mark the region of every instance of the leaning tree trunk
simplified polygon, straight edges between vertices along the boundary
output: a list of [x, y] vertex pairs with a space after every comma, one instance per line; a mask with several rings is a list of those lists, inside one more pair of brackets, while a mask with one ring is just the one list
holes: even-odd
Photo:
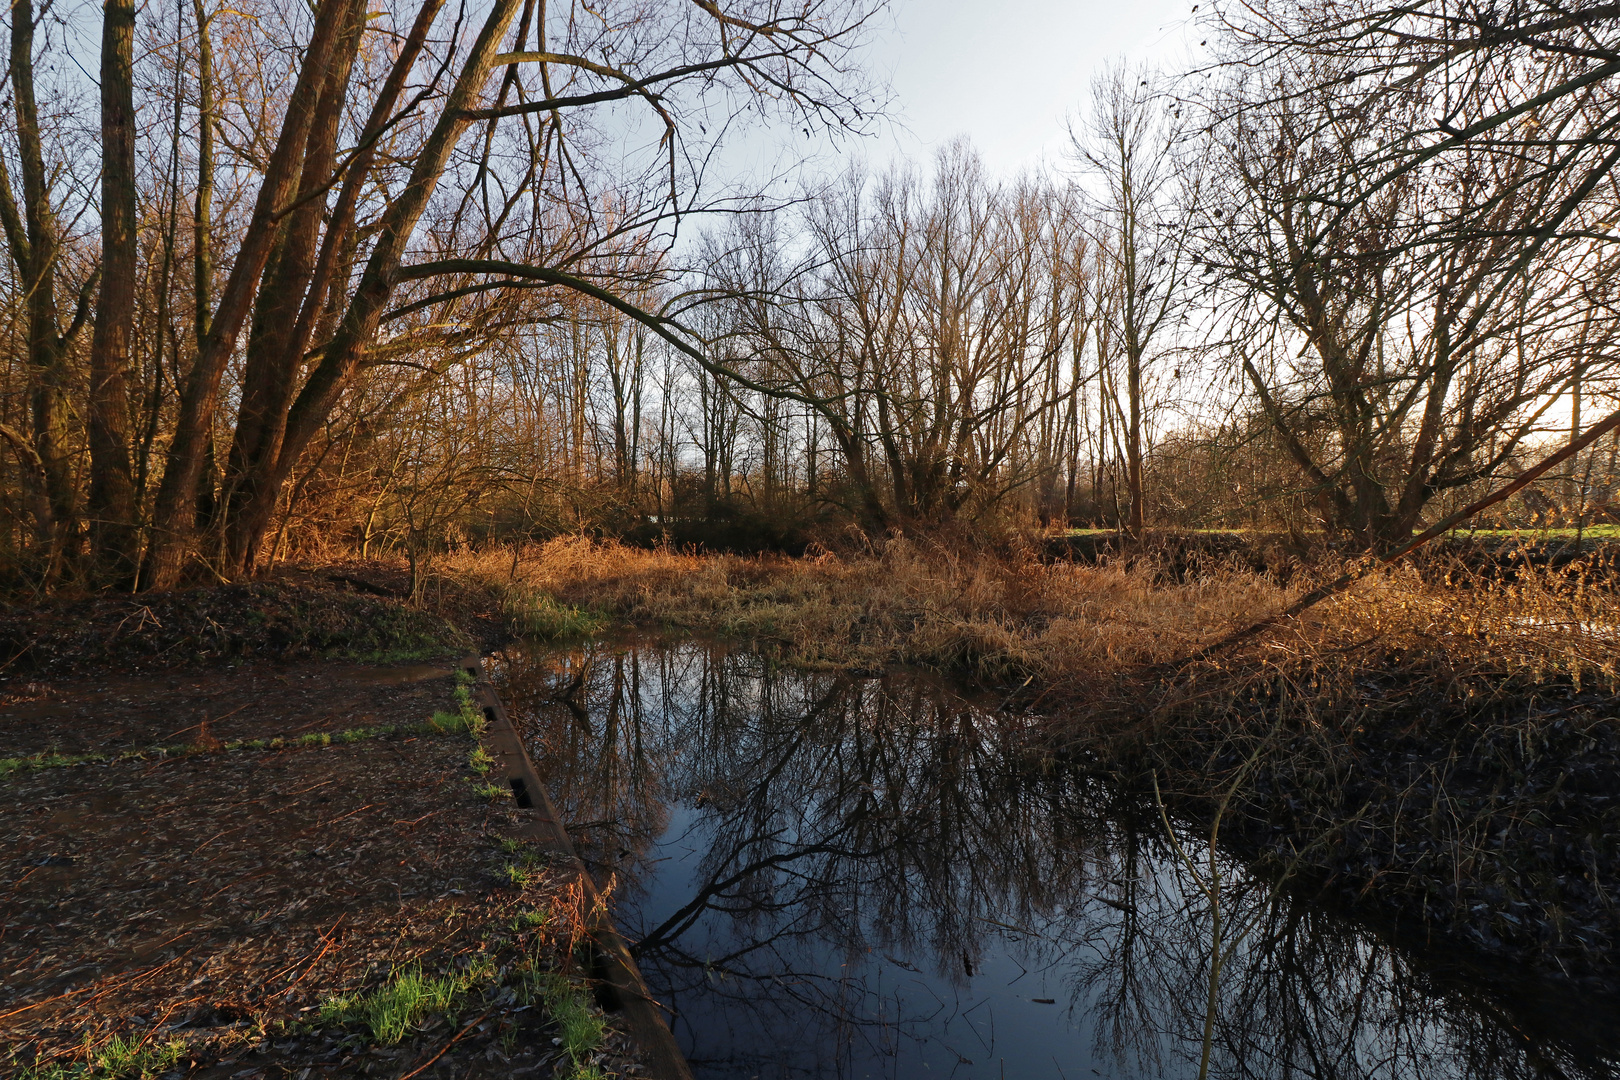
[[299, 458], [326, 421], [373, 339], [398, 279], [407, 244], [448, 163], [461, 134], [472, 120], [467, 111], [488, 80], [501, 42], [516, 15], [521, 0], [496, 0], [483, 28], [442, 108], [441, 116], [415, 161], [404, 190], [389, 204], [364, 271], [333, 338], [289, 410], [279, 454], [272, 460], [263, 459], [244, 479], [251, 489], [251, 499], [237, 511], [232, 527], [240, 533], [241, 550], [251, 558], [269, 527], [281, 489]]
[[[279, 481], [272, 480], [282, 449], [295, 382], [333, 286], [346, 280], [356, 207], [375, 159], [375, 140], [384, 132], [444, 0], [426, 0], [377, 98], [331, 213], [326, 215], [324, 200], [314, 199], [293, 216], [282, 253], [271, 276], [280, 279], [278, 313], [255, 326], [249, 349], [249, 365], [229, 466], [229, 505], [225, 531], [227, 571], [238, 574], [251, 572], [279, 495]], [[328, 181], [336, 156], [336, 127], [342, 108], [342, 87], [331, 81], [323, 95], [301, 188], [311, 190]], [[269, 499], [261, 499], [260, 485], [272, 481], [276, 488]], [[365, 7], [357, 4], [351, 29], [357, 33]], [[321, 240], [319, 258], [311, 263], [317, 239]], [[324, 217], [324, 240], [318, 235]]]
[[192, 550], [197, 482], [205, 462], [205, 441], [212, 439], [221, 379], [253, 300], [280, 227], [281, 215], [295, 193], [318, 96], [324, 84], [352, 0], [323, 0], [316, 13], [315, 26], [237, 256], [181, 394], [180, 408], [154, 510], [152, 536], [142, 574], [142, 585], [151, 589], [175, 585]]

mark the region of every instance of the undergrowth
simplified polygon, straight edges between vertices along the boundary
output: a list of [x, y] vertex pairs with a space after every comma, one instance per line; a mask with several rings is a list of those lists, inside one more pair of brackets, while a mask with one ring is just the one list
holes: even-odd
[[510, 627], [521, 636], [542, 640], [560, 640], [587, 637], [602, 633], [609, 621], [598, 613], [560, 602], [548, 593], [515, 582], [500, 591], [500, 611]]
[[149, 1037], [139, 1037], [133, 1034], [115, 1035], [98, 1046], [87, 1038], [84, 1048], [85, 1061], [57, 1062], [25, 1067], [17, 1074], [20, 1080], [102, 1080], [155, 1077], [167, 1071], [177, 1063], [187, 1048], [183, 1040], [151, 1041]]
[[668, 628], [760, 641], [777, 649], [786, 662], [870, 668], [892, 663], [920, 664], [995, 681], [1059, 678], [1071, 670], [1120, 671], [1136, 664], [1171, 659], [1178, 650], [1257, 611], [1286, 603], [1287, 591], [1247, 567], [1215, 561], [1186, 582], [1165, 588], [1149, 567], [1110, 563], [1098, 566], [1042, 562], [1033, 551], [1010, 555], [905, 539], [887, 540], [857, 554], [810, 557], [698, 555], [570, 537], [524, 548], [461, 553], [438, 560], [435, 570], [463, 589], [482, 593], [504, 612], [514, 606], [596, 613], [616, 625]]
[[890, 539], [857, 551], [802, 558], [706, 556], [567, 538], [523, 549], [460, 554], [438, 564], [464, 588], [495, 596], [514, 590], [545, 593], [560, 605], [603, 612], [619, 624], [745, 638], [783, 663], [865, 669], [898, 663], [923, 665], [1009, 688], [1009, 703], [1042, 714], [1045, 748], [1090, 763], [1111, 783], [1143, 786], [1156, 775], [1176, 813], [1207, 818], [1242, 762], [1253, 762], [1231, 800], [1228, 836], [1251, 853], [1359, 901], [1370, 901], [1493, 950], [1583, 964], [1611, 963], [1620, 940], [1620, 579], [1608, 549], [1556, 559], [1530, 548], [1439, 549], [1392, 568], [1372, 568], [1354, 587], [1230, 651], [1194, 660], [1204, 646], [1275, 611], [1345, 566], [1340, 560], [1267, 571], [1251, 554], [1139, 548], [1085, 562], [1051, 561], [1032, 551], [975, 551], [917, 539]]

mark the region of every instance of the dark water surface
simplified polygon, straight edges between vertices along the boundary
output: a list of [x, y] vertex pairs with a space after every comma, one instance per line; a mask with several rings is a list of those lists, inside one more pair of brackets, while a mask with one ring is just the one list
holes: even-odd
[[[1110, 792], [1076, 772], [1041, 761], [1026, 748], [1019, 720], [927, 676], [891, 673], [877, 680], [773, 668], [754, 653], [685, 641], [509, 651], [493, 667], [561, 813], [600, 880], [614, 879], [615, 916], [656, 996], [675, 1010], [674, 1030], [700, 1078], [983, 1078], [1196, 1077], [1207, 1045], [1210, 1076], [1335, 1078], [1606, 1077], [1620, 1073], [1616, 1013], [1572, 990], [1476, 972], [1444, 957], [1418, 957], [1341, 915], [1280, 894], [1186, 832], [1171, 843], [1160, 826], [1110, 816]], [[1211, 955], [1222, 956], [1211, 1007]]]

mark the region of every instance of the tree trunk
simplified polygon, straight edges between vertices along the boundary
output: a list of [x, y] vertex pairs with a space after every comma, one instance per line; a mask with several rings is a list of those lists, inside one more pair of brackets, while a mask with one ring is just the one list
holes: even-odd
[[135, 150], [132, 55], [135, 17], [134, 0], [105, 0], [101, 64], [101, 123], [103, 155], [101, 195], [102, 275], [91, 347], [88, 428], [91, 469], [89, 502], [93, 562], [98, 580], [127, 588], [134, 581], [137, 542], [127, 380], [134, 331], [137, 248]]
[[42, 151], [32, 65], [34, 14], [32, 0], [17, 0], [12, 4], [11, 79], [17, 126], [18, 159], [22, 174], [23, 213], [19, 214], [8, 182], [3, 186], [4, 223], [24, 294], [33, 455], [39, 463], [35, 482], [43, 484], [43, 498], [34, 503], [46, 516], [36, 516], [35, 534], [42, 577], [47, 585], [61, 572], [77, 522], [76, 497], [69, 466], [70, 374], [66, 362], [66, 346], [83, 321], [80, 317], [66, 335], [61, 334], [55, 288], [55, 272], [59, 255], [57, 227]]
[[276, 461], [263, 463], [252, 478], [252, 499], [238, 512], [234, 527], [241, 531], [244, 551], [255, 552], [273, 516], [278, 493], [308, 444], [323, 425], [374, 336], [399, 276], [400, 264], [408, 241], [446, 168], [460, 135], [471, 121], [465, 112], [487, 80], [501, 41], [516, 14], [520, 0], [496, 0], [428, 139], [414, 164], [407, 185], [385, 212], [370, 258], [334, 336], [289, 411], [283, 442]]
[[212, 306], [212, 284], [213, 274], [211, 234], [214, 181], [214, 84], [210, 25], [212, 17], [206, 11], [202, 0], [195, 0], [194, 8], [199, 40], [198, 55], [199, 105], [198, 126], [198, 173], [194, 212], [194, 257], [193, 261], [194, 325], [195, 340], [200, 343], [208, 336]]
[[1140, 539], [1143, 533], [1145, 516], [1144, 503], [1143, 452], [1142, 446], [1143, 404], [1142, 366], [1140, 355], [1133, 351], [1127, 358], [1127, 386], [1128, 412], [1125, 443], [1127, 480], [1128, 510], [1126, 532], [1133, 539]]
[[[308, 140], [298, 195], [303, 203], [288, 216], [268, 265], [257, 299], [248, 340], [240, 406], [226, 468], [227, 514], [230, 518], [252, 494], [241, 483], [261, 461], [273, 461], [279, 452], [286, 417], [306, 343], [298, 339], [299, 316], [316, 270], [318, 250], [327, 203], [320, 190], [330, 182], [337, 163], [337, 139], [350, 74], [364, 21], [364, 0], [351, 3], [342, 41], [323, 87]], [[252, 571], [239, 530], [229, 529], [227, 539], [227, 569], [237, 573]]]
[[[290, 335], [279, 344], [279, 354], [269, 358], [264, 376], [285, 389], [269, 398], [245, 396], [238, 420], [238, 437], [232, 451], [231, 508], [225, 525], [227, 566], [233, 573], [251, 573], [279, 496], [280, 479], [274, 479], [285, 437], [293, 383], [314, 334], [331, 332], [324, 324], [332, 284], [346, 282], [354, 255], [353, 222], [360, 194], [376, 155], [371, 141], [383, 132], [444, 0], [425, 0], [370, 114], [361, 139], [362, 148], [352, 160], [327, 224], [318, 262], [308, 278]], [[318, 201], [314, 209], [324, 209], [324, 201]]]
[[179, 578], [191, 548], [197, 482], [204, 463], [204, 442], [210, 439], [222, 376], [279, 231], [278, 212], [288, 204], [295, 192], [318, 97], [327, 80], [327, 73], [351, 0], [323, 0], [316, 13], [315, 28], [288, 105], [279, 137], [271, 154], [249, 223], [208, 333], [199, 344], [197, 357], [181, 394], [180, 409], [155, 507], [152, 538], [142, 576], [143, 587], [160, 588], [174, 585]]

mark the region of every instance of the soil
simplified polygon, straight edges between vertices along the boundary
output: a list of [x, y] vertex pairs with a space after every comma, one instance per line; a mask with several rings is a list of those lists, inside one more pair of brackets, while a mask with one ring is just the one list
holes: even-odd
[[[197, 630], [159, 600], [147, 602], [179, 644], [130, 649], [135, 674], [107, 675], [105, 656], [79, 655], [51, 664], [20, 664], [0, 690], [0, 759], [54, 752], [126, 756], [104, 763], [14, 771], [0, 802], [0, 1074], [39, 1077], [97, 1075], [86, 1068], [110, 1047], [172, 1048], [158, 1074], [172, 1077], [549, 1076], [573, 1071], [544, 1009], [513, 989], [517, 972], [567, 964], [574, 938], [513, 929], [518, 912], [556, 908], [572, 877], [534, 857], [520, 888], [506, 872], [514, 857], [497, 842], [528, 811], [478, 792], [468, 734], [401, 734], [273, 750], [224, 749], [227, 742], [422, 723], [436, 710], [455, 711], [453, 669], [443, 664], [372, 666], [346, 661], [220, 663], [232, 650], [212, 651], [188, 668], [160, 670]], [[423, 1018], [396, 1046], [381, 1046], [362, 1028], [317, 1022], [322, 1001], [383, 986], [392, 975], [415, 967], [426, 973], [483, 971], [452, 1009]], [[604, 1069], [628, 1074], [637, 1068], [623, 1037], [611, 1030], [600, 1055]], [[251, 599], [210, 590], [185, 602], [199, 608]], [[184, 752], [127, 756], [156, 744], [190, 744]], [[131, 600], [96, 600], [92, 622]], [[341, 596], [327, 610], [353, 610], [354, 596]]]

